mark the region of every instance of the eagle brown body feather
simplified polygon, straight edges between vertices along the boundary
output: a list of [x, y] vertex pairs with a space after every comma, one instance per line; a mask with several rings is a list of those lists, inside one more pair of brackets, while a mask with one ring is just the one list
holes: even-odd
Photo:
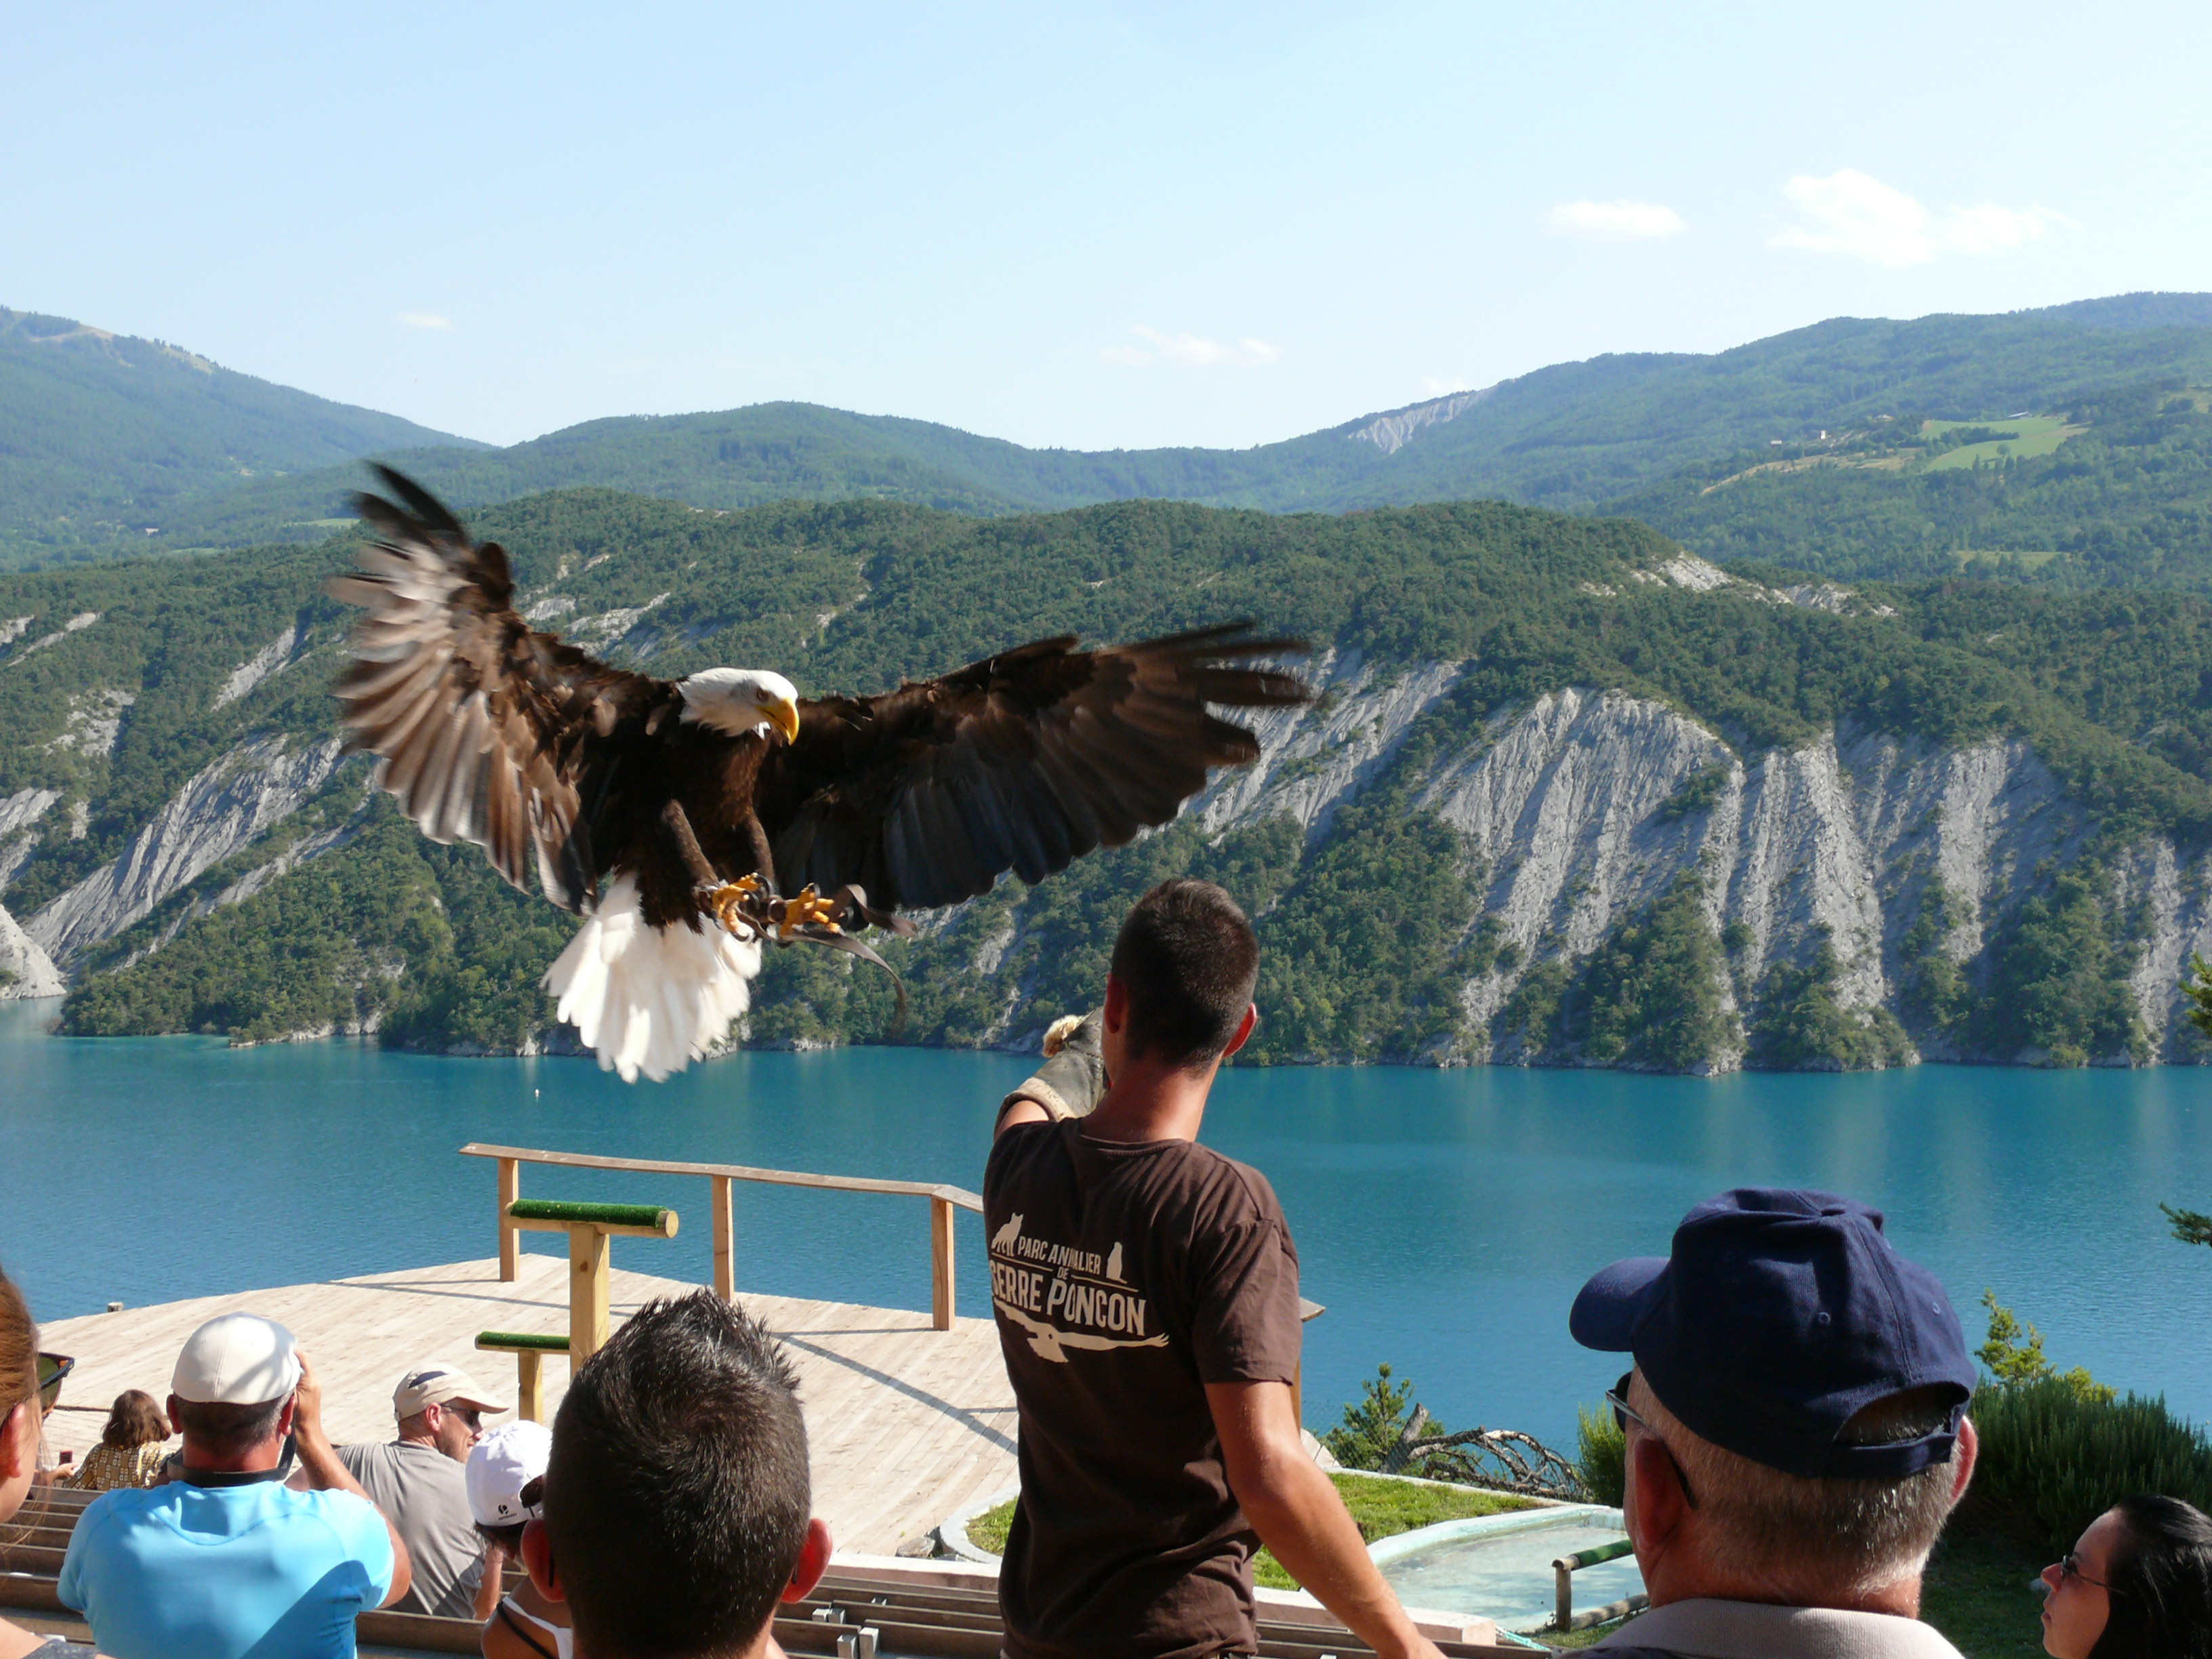
[[1213, 768], [1256, 760], [1257, 739], [1209, 708], [1285, 708], [1308, 700], [1300, 679], [1257, 660], [1303, 650], [1298, 641], [1254, 638], [1241, 623], [1118, 647], [1080, 650], [1073, 636], [1044, 640], [882, 695], [805, 699], [793, 740], [686, 720], [684, 684], [614, 668], [530, 625], [513, 609], [513, 578], [501, 548], [475, 543], [441, 504], [398, 473], [378, 468], [394, 500], [363, 495], [360, 507], [379, 538], [331, 592], [368, 610], [355, 635], [352, 664], [336, 685], [356, 750], [381, 756], [380, 781], [430, 837], [482, 845], [503, 878], [522, 888], [533, 863], [549, 900], [589, 915], [616, 875], [634, 877], [644, 920], [653, 927], [714, 926], [698, 871], [669, 824], [674, 802], [715, 876], [726, 882], [752, 873], [781, 891], [859, 886], [881, 910], [936, 908], [983, 893], [1009, 870], [1034, 884], [1085, 854], [1171, 820]]

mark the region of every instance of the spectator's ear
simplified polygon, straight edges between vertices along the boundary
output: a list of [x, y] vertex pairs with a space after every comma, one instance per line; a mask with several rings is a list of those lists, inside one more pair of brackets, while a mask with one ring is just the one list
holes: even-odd
[[179, 1408], [181, 1401], [173, 1393], [167, 1397], [166, 1413], [172, 1432], [175, 1434], [183, 1434], [183, 1425]]
[[1674, 1463], [1664, 1445], [1651, 1435], [1633, 1433], [1628, 1452], [1630, 1478], [1625, 1503], [1629, 1534], [1634, 1541], [1640, 1563], [1646, 1563], [1666, 1548], [1690, 1511]]
[[1249, 1005], [1235, 1033], [1224, 1051], [1223, 1059], [1234, 1054], [1245, 1045], [1257, 1024], [1256, 1005]]
[[542, 1519], [532, 1519], [526, 1523], [520, 1543], [520, 1558], [528, 1577], [538, 1593], [549, 1601], [565, 1602], [565, 1593], [559, 1581], [548, 1535]]
[[1103, 1017], [1105, 1030], [1118, 1036], [1125, 1025], [1127, 1013], [1127, 999], [1125, 988], [1116, 976], [1109, 972], [1106, 984]]
[[280, 1440], [293, 1431], [297, 1414], [297, 1394], [287, 1399], [278, 1415], [275, 1427], [275, 1437]]
[[825, 1572], [835, 1547], [826, 1523], [817, 1518], [811, 1521], [799, 1561], [779, 1599], [787, 1603], [799, 1601], [811, 1593]]
[[0, 1419], [0, 1481], [16, 1480], [34, 1468], [37, 1431], [31, 1426], [38, 1421], [36, 1395], [20, 1402]]
[[1971, 1418], [1961, 1418], [1952, 1460], [1955, 1469], [1953, 1503], [1954, 1507], [1966, 1495], [1978, 1459], [1978, 1436]]

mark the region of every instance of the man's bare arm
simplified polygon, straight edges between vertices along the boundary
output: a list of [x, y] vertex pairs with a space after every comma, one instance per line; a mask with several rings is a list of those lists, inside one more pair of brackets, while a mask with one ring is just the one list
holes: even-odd
[[[296, 1453], [307, 1479], [314, 1489], [349, 1492], [377, 1507], [338, 1458], [323, 1427], [320, 1384], [304, 1352], [298, 1355], [302, 1371], [295, 1397], [293, 1427]], [[391, 1586], [380, 1606], [390, 1607], [405, 1595], [411, 1585], [411, 1559], [390, 1517], [379, 1509], [375, 1510], [386, 1526], [395, 1562]]]
[[1437, 1648], [1418, 1632], [1371, 1559], [1340, 1495], [1304, 1448], [1285, 1382], [1208, 1383], [1206, 1389], [1231, 1489], [1258, 1535], [1293, 1577], [1383, 1659], [1442, 1659]]

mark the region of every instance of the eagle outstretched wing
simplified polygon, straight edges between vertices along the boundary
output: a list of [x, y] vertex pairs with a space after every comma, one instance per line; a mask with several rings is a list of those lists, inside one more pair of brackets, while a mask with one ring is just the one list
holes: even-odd
[[808, 882], [825, 892], [854, 884], [881, 909], [939, 907], [983, 893], [1008, 869], [1034, 884], [1100, 846], [1116, 846], [1174, 818], [1184, 800], [1204, 787], [1210, 768], [1258, 759], [1256, 738], [1210, 708], [1289, 708], [1310, 701], [1301, 679], [1261, 659], [1304, 653], [1301, 641], [1253, 636], [1248, 623], [1231, 623], [1133, 645], [1079, 651], [1073, 635], [1044, 640], [875, 698], [827, 697], [801, 703], [799, 735], [763, 761], [756, 801], [786, 891]]
[[529, 625], [512, 607], [513, 580], [503, 549], [475, 543], [443, 505], [401, 473], [375, 467], [396, 501], [363, 493], [357, 504], [379, 538], [360, 553], [358, 570], [325, 584], [331, 596], [366, 609], [349, 647], [353, 661], [336, 685], [353, 750], [382, 757], [380, 781], [430, 839], [480, 845], [505, 879], [521, 889], [534, 860], [545, 896], [565, 910], [589, 911], [598, 901], [599, 874], [590, 834], [595, 793], [612, 769], [606, 741], [622, 715], [673, 695], [670, 683], [613, 668]]

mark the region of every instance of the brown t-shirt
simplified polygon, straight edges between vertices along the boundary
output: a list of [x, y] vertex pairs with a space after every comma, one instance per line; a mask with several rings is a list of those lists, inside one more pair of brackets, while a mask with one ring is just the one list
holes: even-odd
[[1228, 1485], [1205, 1383], [1296, 1380], [1301, 1347], [1297, 1256], [1275, 1193], [1259, 1172], [1189, 1141], [1119, 1143], [1090, 1139], [1067, 1121], [1014, 1127], [997, 1137], [984, 1180], [994, 1311], [1018, 1408], [1021, 1492], [999, 1582], [1007, 1652], [1016, 1659], [1193, 1659], [1256, 1646], [1249, 1559], [1256, 1541]]

